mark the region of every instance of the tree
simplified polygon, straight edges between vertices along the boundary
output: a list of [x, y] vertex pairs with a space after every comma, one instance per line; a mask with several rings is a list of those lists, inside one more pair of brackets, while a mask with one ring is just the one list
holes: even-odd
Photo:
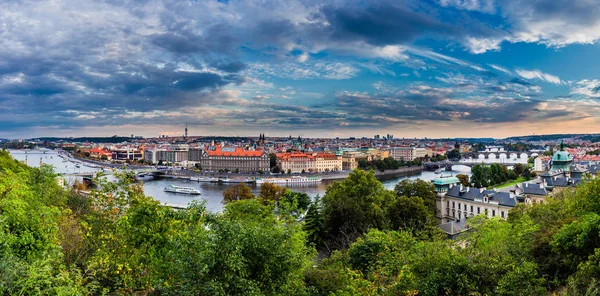
[[393, 230], [406, 230], [418, 232], [424, 230], [427, 226], [431, 227], [435, 227], [435, 217], [421, 197], [411, 197], [401, 196], [396, 198], [387, 209], [387, 214], [389, 218], [392, 231]]
[[244, 183], [239, 183], [241, 184], [231, 186], [224, 191], [223, 194], [224, 203], [228, 203], [234, 201], [250, 199], [254, 199], [256, 197], [251, 193], [251, 189]]
[[287, 189], [286, 188], [269, 182], [266, 182], [261, 184], [259, 197], [264, 201], [273, 201], [275, 202], [280, 200], [282, 196], [286, 193]]
[[466, 187], [471, 186], [471, 184], [469, 180], [469, 176], [464, 174], [457, 174], [456, 176], [459, 180], [462, 185]]
[[160, 166], [164, 165], [163, 164], [163, 160], [159, 160], [157, 165]]
[[323, 206], [321, 198], [318, 195], [310, 205], [306, 215], [304, 219], [303, 229], [306, 233], [308, 243], [313, 245], [317, 248], [322, 248], [325, 238], [324, 217], [322, 212]]
[[327, 234], [327, 240], [326, 244], [331, 248], [336, 249], [342, 249], [346, 248], [358, 237], [369, 229], [374, 228], [383, 229], [387, 224], [384, 208], [385, 203], [393, 199], [393, 192], [387, 191], [375, 177], [372, 171], [367, 172], [356, 169], [350, 173], [348, 177], [341, 182], [336, 182], [329, 186], [323, 199], [323, 212], [325, 223], [325, 230]]
[[303, 290], [303, 275], [315, 253], [305, 245], [305, 236], [299, 224], [295, 223], [288, 224], [284, 221], [279, 220], [274, 216], [272, 207], [263, 205], [257, 200], [243, 200], [227, 204], [223, 215], [211, 215], [205, 211], [200, 213], [200, 217], [194, 214], [188, 218], [187, 212], [182, 214], [185, 220], [193, 221], [184, 235], [174, 237], [169, 253], [164, 260], [168, 277], [164, 278], [159, 290], [168, 295], [293, 295]]
[[395, 186], [395, 192], [397, 197], [401, 197], [403, 196], [411, 198], [412, 197], [420, 197], [431, 213], [435, 215], [437, 210], [436, 203], [436, 197], [435, 188], [433, 184], [429, 182], [419, 179], [414, 180], [404, 179]]
[[271, 153], [269, 154], [270, 168], [272, 169], [277, 166], [277, 155], [275, 153]]
[[461, 154], [459, 150], [455, 148], [449, 152], [447, 154], [448, 159], [455, 160], [460, 160], [461, 158]]
[[524, 172], [525, 168], [526, 167], [522, 164], [518, 163], [513, 166], [513, 170], [518, 176], [522, 176]]

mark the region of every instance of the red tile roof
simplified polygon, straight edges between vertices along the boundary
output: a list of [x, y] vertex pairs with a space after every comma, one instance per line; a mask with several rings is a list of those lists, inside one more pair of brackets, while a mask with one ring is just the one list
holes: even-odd
[[222, 151], [221, 147], [220, 146], [216, 146], [214, 150], [212, 150], [206, 149], [207, 154], [210, 156], [215, 156], [236, 157], [260, 157], [265, 153], [262, 151], [256, 151], [244, 150], [244, 149], [240, 147], [236, 147], [235, 149], [236, 150], [231, 152], [227, 151]]

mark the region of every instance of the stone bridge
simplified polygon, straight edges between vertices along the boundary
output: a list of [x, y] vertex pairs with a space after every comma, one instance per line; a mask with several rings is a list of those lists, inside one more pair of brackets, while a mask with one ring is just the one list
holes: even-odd
[[463, 153], [462, 156], [463, 159], [489, 159], [493, 160], [494, 159], [517, 160], [527, 159], [531, 157], [539, 156], [540, 154], [536, 152], [532, 152], [504, 151], [497, 151], [493, 152], [482, 151], [478, 152], [473, 152]]

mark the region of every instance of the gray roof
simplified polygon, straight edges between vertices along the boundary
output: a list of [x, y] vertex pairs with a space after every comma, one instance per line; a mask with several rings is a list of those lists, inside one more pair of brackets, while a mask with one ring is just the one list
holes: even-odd
[[547, 191], [545, 187], [543, 185], [537, 184], [526, 183], [522, 183], [522, 185], [517, 187], [522, 190], [522, 194], [526, 194], [535, 195], [545, 196], [547, 195]]
[[584, 173], [588, 171], [588, 169], [579, 165], [572, 165], [570, 169], [570, 172], [577, 172]]
[[580, 181], [580, 179], [569, 178], [565, 177], [558, 177], [553, 180], [553, 186], [556, 187], [564, 187], [573, 186], [577, 185]]
[[498, 192], [494, 190], [479, 190], [481, 189], [459, 186], [452, 186], [446, 194], [446, 196], [468, 200], [473, 201], [477, 198], [478, 199], [483, 199], [484, 196], [487, 196], [490, 201], [497, 201], [500, 205], [505, 206], [512, 207], [516, 206], [517, 202], [516, 198], [512, 197], [509, 192]]

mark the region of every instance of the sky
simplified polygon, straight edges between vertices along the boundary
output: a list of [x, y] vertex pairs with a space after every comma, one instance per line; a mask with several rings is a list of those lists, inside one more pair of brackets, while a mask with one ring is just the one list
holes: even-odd
[[600, 2], [592, 0], [507, 1], [503, 0], [361, 1], [263, 0], [259, 1], [113, 0], [0, 0], [0, 138], [26, 138], [46, 136], [85, 136], [140, 135], [146, 137], [182, 135], [186, 122], [191, 135], [273, 136], [338, 137], [392, 134], [396, 137], [502, 137], [536, 134], [600, 132]]

